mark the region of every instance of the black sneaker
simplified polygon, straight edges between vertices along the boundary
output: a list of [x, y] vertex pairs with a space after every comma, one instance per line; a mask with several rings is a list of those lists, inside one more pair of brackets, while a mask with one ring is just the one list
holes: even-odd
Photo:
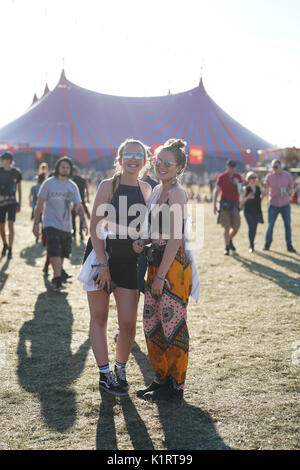
[[59, 291], [63, 289], [64, 289], [64, 285], [63, 287], [61, 277], [54, 277], [50, 285], [53, 290], [55, 291]]
[[100, 388], [113, 395], [118, 396], [124, 396], [128, 393], [116, 380], [114, 373], [111, 371], [108, 373], [100, 373], [99, 385], [99, 389]]
[[128, 383], [126, 379], [126, 374], [125, 367], [119, 367], [115, 366], [114, 371], [115, 369], [115, 376], [118, 383], [123, 389], [127, 391], [129, 387]]
[[225, 248], [224, 253], [224, 255], [229, 255], [230, 253], [230, 247], [228, 244]]
[[229, 246], [230, 250], [235, 251], [236, 251], [236, 249], [234, 245], [233, 244], [232, 240], [230, 240]]
[[12, 259], [12, 248], [10, 247], [8, 247], [8, 254], [7, 259]]
[[173, 387], [167, 386], [169, 387], [162, 387], [151, 394], [147, 393], [142, 397], [148, 400], [155, 401], [169, 401], [167, 402], [174, 401], [182, 401], [183, 399], [183, 390], [179, 390], [175, 389]]
[[1, 257], [4, 257], [5, 256], [8, 249], [9, 248], [7, 244], [6, 243], [3, 245], [2, 254], [1, 252]]
[[263, 251], [269, 251], [270, 245], [265, 244], [263, 248]]
[[72, 275], [68, 274], [63, 268], [61, 271], [61, 276], [62, 282], [64, 282], [68, 279], [72, 277]]
[[293, 249], [295, 248], [291, 245], [288, 245], [287, 247], [287, 251], [291, 252], [292, 253], [296, 253], [296, 249]]
[[137, 391], [136, 393], [137, 397], [142, 398], [145, 394], [156, 391], [156, 390], [160, 389], [163, 385], [153, 381], [146, 389], [142, 389]]

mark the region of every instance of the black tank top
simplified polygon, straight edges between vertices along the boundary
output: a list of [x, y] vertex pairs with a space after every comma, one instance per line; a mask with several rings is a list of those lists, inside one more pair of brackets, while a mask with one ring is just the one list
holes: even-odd
[[[131, 205], [138, 203], [144, 205], [146, 204], [139, 184], [139, 182], [137, 186], [126, 185], [124, 184], [119, 184], [113, 195], [113, 196], [110, 202], [114, 207], [116, 212], [116, 223], [121, 225], [125, 225], [125, 212], [127, 216], [127, 227], [130, 222], [140, 215], [138, 210], [136, 215], [130, 216], [128, 215], [128, 211]], [[83, 259], [83, 264], [93, 248], [90, 236], [89, 237], [85, 251]], [[124, 200], [126, 203], [126, 208], [124, 212], [123, 211], [122, 203], [119, 198], [121, 196], [127, 196]], [[109, 213], [105, 212], [104, 216], [107, 216]], [[138, 225], [136, 229], [139, 229]], [[124, 206], [125, 209], [125, 203]]]
[[[119, 184], [111, 200], [110, 204], [114, 206], [116, 213], [116, 223], [122, 225], [129, 226], [130, 222], [136, 218], [140, 215], [140, 211], [137, 211], [135, 215], [128, 215], [129, 209], [134, 204], [141, 204], [145, 207], [145, 201], [139, 184], [136, 186], [127, 185], [123, 184]], [[120, 198], [121, 196], [125, 197], [124, 200], [124, 207], [121, 199]]]

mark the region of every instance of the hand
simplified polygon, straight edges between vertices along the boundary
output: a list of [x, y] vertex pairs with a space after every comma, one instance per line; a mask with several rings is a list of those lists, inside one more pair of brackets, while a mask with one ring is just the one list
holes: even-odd
[[88, 234], [88, 227], [85, 221], [82, 225], [82, 229], [86, 237]]
[[160, 299], [162, 295], [164, 284], [164, 280], [161, 280], [156, 277], [152, 284], [151, 289], [152, 294], [155, 295]]
[[16, 213], [19, 213], [21, 209], [21, 205], [18, 203], [17, 202]]
[[38, 223], [34, 223], [33, 227], [33, 231], [32, 229], [34, 235], [35, 235], [36, 238], [39, 237], [39, 225]]
[[215, 216], [216, 215], [218, 211], [217, 212], [217, 208], [214, 204], [213, 211]]
[[106, 284], [108, 290], [110, 289], [110, 285], [111, 279], [109, 267], [100, 267], [100, 268], [97, 279], [96, 279], [95, 283], [98, 287], [99, 290], [103, 290]]
[[138, 254], [140, 254], [144, 249], [144, 244], [142, 240], [140, 239], [136, 240], [135, 240], [132, 245], [134, 251]]

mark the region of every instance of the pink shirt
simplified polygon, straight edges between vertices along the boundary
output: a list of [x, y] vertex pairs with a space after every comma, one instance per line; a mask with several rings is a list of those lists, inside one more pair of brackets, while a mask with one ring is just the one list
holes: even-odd
[[291, 191], [294, 186], [294, 181], [292, 175], [286, 171], [282, 170], [278, 175], [273, 172], [267, 175], [265, 181], [266, 186], [269, 190], [269, 201], [270, 205], [277, 207], [281, 207], [286, 205], [290, 203], [290, 198], [289, 191]]

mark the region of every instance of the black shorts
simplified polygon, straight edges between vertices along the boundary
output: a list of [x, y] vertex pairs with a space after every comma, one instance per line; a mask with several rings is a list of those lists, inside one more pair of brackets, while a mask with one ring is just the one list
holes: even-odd
[[72, 236], [70, 232], [62, 231], [52, 227], [47, 227], [43, 230], [47, 238], [47, 252], [50, 257], [57, 257], [68, 258], [71, 253], [72, 249]]
[[[136, 259], [129, 262], [117, 261], [112, 261], [110, 258], [108, 262], [110, 271], [111, 280], [117, 284], [117, 286], [129, 289], [138, 289], [138, 256]], [[84, 255], [83, 260], [83, 264], [85, 261], [93, 249], [92, 243], [90, 238], [89, 238]]]
[[0, 207], [0, 224], [4, 224], [6, 219], [6, 214], [8, 215], [7, 218], [10, 222], [11, 221], [15, 222], [16, 216], [17, 203], [13, 203], [12, 204], [8, 204]]

